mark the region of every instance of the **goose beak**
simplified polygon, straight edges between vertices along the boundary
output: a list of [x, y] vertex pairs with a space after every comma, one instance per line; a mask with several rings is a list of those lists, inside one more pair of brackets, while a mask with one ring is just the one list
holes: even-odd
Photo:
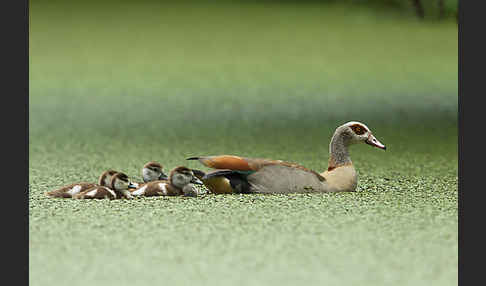
[[370, 134], [365, 142], [365, 143], [370, 145], [381, 149], [386, 150], [386, 146], [377, 140], [374, 136]]
[[159, 175], [159, 180], [168, 180], [169, 179], [167, 175], [166, 174], [162, 172], [160, 176]]
[[192, 184], [203, 185], [203, 182], [196, 177], [194, 175], [191, 181], [190, 181]]
[[140, 186], [138, 184], [133, 182], [129, 182], [128, 187], [129, 188], [137, 188]]

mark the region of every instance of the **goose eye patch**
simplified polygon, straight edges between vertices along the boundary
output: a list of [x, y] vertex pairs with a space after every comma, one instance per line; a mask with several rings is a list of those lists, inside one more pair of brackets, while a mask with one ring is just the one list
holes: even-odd
[[352, 125], [351, 128], [354, 132], [355, 133], [358, 135], [361, 135], [365, 133], [365, 129], [362, 126], [358, 125]]

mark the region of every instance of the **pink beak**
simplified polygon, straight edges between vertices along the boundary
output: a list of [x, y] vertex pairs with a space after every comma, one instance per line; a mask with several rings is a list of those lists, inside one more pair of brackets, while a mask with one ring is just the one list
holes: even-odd
[[370, 145], [381, 149], [386, 150], [386, 146], [380, 142], [371, 134], [370, 134], [365, 142], [365, 143]]

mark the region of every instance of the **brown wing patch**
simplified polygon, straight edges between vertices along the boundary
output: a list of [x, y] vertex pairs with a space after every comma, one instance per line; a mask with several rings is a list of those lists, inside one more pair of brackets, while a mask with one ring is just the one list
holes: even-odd
[[273, 165], [278, 164], [289, 167], [294, 168], [300, 169], [304, 171], [310, 172], [316, 175], [320, 181], [325, 181], [325, 178], [318, 173], [312, 170], [306, 168], [298, 164], [294, 163], [287, 162], [279, 160], [275, 160], [259, 158], [246, 158], [230, 155], [223, 155], [217, 156], [203, 157], [198, 159], [204, 164], [209, 167], [216, 169], [227, 169], [241, 171], [257, 171], [263, 167], [269, 165]]
[[312, 173], [317, 176], [320, 181], [325, 181], [325, 178], [323, 177], [318, 173], [314, 171], [296, 163], [288, 162], [280, 160], [276, 160], [257, 158], [244, 158], [245, 161], [248, 162], [249, 166], [250, 166], [250, 170], [254, 170], [256, 171], [260, 169], [265, 166], [272, 165], [280, 165], [292, 168], [300, 169], [301, 170]]
[[226, 169], [244, 171], [248, 171], [253, 170], [249, 164], [244, 158], [236, 156], [230, 155], [220, 155], [222, 156], [217, 156], [203, 157], [199, 159], [201, 163], [208, 167], [216, 169]]

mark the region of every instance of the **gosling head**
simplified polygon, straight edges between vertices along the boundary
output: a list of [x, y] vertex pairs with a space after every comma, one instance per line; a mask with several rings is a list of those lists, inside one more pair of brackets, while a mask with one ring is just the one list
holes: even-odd
[[110, 186], [111, 189], [117, 191], [123, 191], [128, 189], [131, 183], [127, 175], [123, 173], [119, 172], [115, 174], [114, 174], [111, 179]]
[[98, 183], [101, 186], [110, 187], [112, 177], [118, 172], [114, 170], [107, 170], [101, 174], [99, 178]]
[[386, 146], [377, 140], [368, 127], [364, 124], [360, 122], [355, 121], [351, 121], [346, 123], [338, 128], [335, 132], [340, 132], [348, 139], [350, 144], [358, 143], [363, 142], [367, 144], [381, 149], [386, 150]]
[[160, 163], [152, 161], [147, 163], [143, 166], [142, 172], [142, 176], [145, 183], [158, 180], [167, 180], [168, 176], [163, 172], [163, 167]]
[[194, 176], [194, 174], [192, 170], [188, 168], [183, 166], [181, 166], [174, 168], [171, 172], [169, 178], [169, 182], [176, 187], [180, 189], [183, 189], [186, 185], [191, 184], [197, 184], [201, 185], [203, 184], [198, 178]]

